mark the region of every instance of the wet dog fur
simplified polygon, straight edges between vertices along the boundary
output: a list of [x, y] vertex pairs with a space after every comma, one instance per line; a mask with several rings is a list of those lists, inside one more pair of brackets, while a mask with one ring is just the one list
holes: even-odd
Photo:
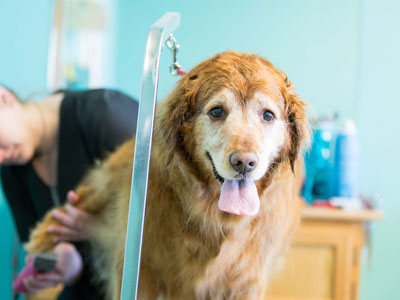
[[[269, 279], [274, 272], [282, 255], [288, 247], [298, 224], [300, 203], [298, 193], [302, 175], [302, 147], [309, 136], [304, 103], [299, 97], [285, 74], [259, 56], [234, 52], [224, 52], [203, 62], [182, 77], [173, 91], [157, 108], [151, 162], [140, 272], [139, 299], [156, 299], [161, 295], [167, 299], [262, 299]], [[90, 227], [90, 239], [95, 256], [109, 275], [107, 294], [109, 299], [119, 299], [123, 265], [126, 228], [128, 213], [134, 138], [123, 145], [99, 166], [91, 170], [76, 189], [80, 200], [77, 206], [96, 216]], [[254, 181], [260, 200], [260, 210], [253, 216], [230, 214], [218, 208], [222, 181], [237, 179]], [[50, 213], [32, 232], [30, 241], [26, 246], [27, 250], [34, 253], [48, 250], [54, 247], [51, 234], [45, 230], [55, 222]], [[231, 153], [253, 153], [257, 159], [254, 170], [239, 174], [230, 161]]]

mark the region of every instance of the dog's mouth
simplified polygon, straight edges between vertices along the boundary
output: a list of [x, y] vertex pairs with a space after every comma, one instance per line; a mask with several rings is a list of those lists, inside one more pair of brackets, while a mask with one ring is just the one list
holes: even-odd
[[218, 208], [222, 211], [233, 214], [237, 215], [246, 216], [253, 216], [257, 214], [259, 210], [260, 205], [260, 201], [257, 189], [254, 180], [244, 178], [241, 176], [237, 179], [232, 180], [223, 178], [218, 172], [216, 168], [210, 153], [207, 152], [207, 155], [212, 165], [215, 178], [219, 181], [222, 186], [218, 203]]
[[211, 163], [213, 170], [213, 174], [215, 178], [219, 181], [221, 185], [223, 184], [225, 179], [221, 176], [219, 174], [217, 171], [213, 161], [210, 154], [209, 153], [208, 151], [207, 153], [206, 153]]

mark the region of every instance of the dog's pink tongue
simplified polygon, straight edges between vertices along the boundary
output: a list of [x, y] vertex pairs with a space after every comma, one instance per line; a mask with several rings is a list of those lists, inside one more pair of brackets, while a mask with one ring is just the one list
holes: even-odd
[[256, 186], [254, 181], [248, 180], [229, 180], [225, 179], [223, 184], [221, 190], [218, 206], [220, 210], [233, 214], [240, 215], [252, 216], [257, 214], [260, 206], [260, 202]]

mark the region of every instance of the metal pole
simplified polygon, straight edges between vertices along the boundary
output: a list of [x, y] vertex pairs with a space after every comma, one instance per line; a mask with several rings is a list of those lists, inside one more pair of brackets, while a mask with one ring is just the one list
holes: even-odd
[[129, 214], [127, 228], [124, 263], [121, 294], [121, 300], [128, 300], [137, 299], [140, 264], [140, 259], [147, 191], [150, 159], [155, 109], [157, 94], [159, 63], [160, 56], [163, 44], [169, 36], [179, 26], [180, 18], [180, 14], [168, 12], [151, 26], [147, 42], [143, 69], [141, 91], [139, 106], [138, 122], [134, 158], [130, 199]]

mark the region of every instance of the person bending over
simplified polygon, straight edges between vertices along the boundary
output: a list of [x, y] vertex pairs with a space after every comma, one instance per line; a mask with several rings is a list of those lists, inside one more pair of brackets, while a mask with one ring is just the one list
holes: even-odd
[[91, 263], [85, 260], [88, 246], [86, 240], [85, 223], [90, 222], [91, 216], [73, 206], [79, 200], [72, 190], [84, 176], [85, 172], [99, 160], [104, 158], [126, 140], [135, 135], [138, 103], [128, 96], [117, 91], [102, 89], [82, 91], [60, 91], [40, 101], [22, 101], [7, 88], [0, 86], [0, 158], [2, 186], [13, 217], [20, 240], [24, 243], [28, 241], [30, 231], [48, 210], [67, 201], [67, 213], [55, 209], [53, 216], [64, 225], [48, 229], [56, 234], [54, 251], [57, 256], [57, 264], [54, 271], [25, 279], [25, 284], [31, 294], [46, 288], [62, 283], [65, 287], [57, 299], [102, 300], [101, 285], [92, 282], [93, 275], [90, 267]]

